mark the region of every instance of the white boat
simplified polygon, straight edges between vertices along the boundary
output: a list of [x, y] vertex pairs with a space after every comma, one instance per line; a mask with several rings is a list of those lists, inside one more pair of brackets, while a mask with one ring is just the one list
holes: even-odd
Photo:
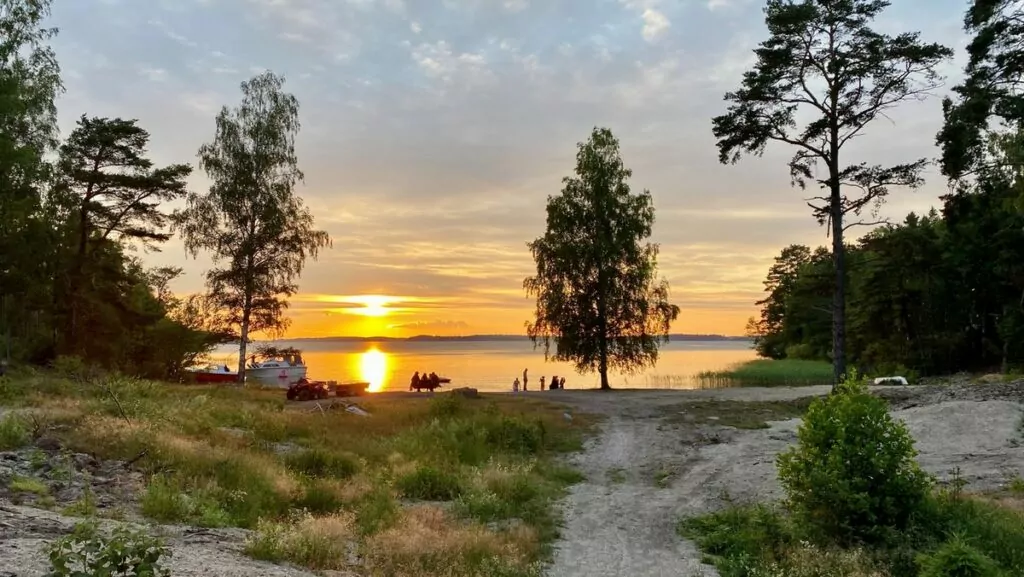
[[257, 362], [254, 358], [246, 368], [245, 377], [247, 382], [263, 386], [287, 388], [307, 376], [307, 367], [298, 351], [282, 353], [278, 358], [271, 357]]

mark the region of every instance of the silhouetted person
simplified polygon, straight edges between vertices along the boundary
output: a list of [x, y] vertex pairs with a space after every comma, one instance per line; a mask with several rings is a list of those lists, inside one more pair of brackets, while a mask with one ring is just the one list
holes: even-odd
[[559, 380], [558, 376], [552, 376], [550, 384], [549, 390], [555, 390], [558, 388]]
[[545, 377], [542, 375], [539, 382], [540, 384], [540, 390], [543, 391], [545, 390]]
[[440, 384], [440, 378], [435, 372], [431, 372], [429, 376], [431, 386], [436, 389]]
[[514, 379], [513, 386], [512, 391], [513, 389], [513, 393], [517, 393], [519, 392], [520, 382], [518, 377]]
[[420, 378], [420, 374], [417, 370], [414, 374], [411, 380], [409, 389], [411, 392], [414, 388], [417, 389], [419, 388], [421, 380]]
[[528, 369], [524, 369], [523, 374], [522, 387], [524, 392], [528, 390]]

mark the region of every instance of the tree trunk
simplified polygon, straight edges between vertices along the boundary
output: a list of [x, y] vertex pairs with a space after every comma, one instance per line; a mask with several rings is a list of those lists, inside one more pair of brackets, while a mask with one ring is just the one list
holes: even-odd
[[245, 362], [247, 354], [247, 345], [249, 329], [249, 319], [251, 311], [251, 307], [247, 305], [243, 311], [243, 315], [240, 327], [240, 341], [239, 350], [238, 373], [238, 382], [240, 386], [244, 386], [245, 378]]
[[830, 207], [833, 243], [833, 258], [835, 278], [832, 307], [833, 321], [833, 386], [841, 382], [846, 372], [845, 343], [846, 321], [845, 309], [846, 281], [846, 265], [844, 240], [842, 203], [839, 184], [834, 178], [831, 185]]
[[602, 339], [599, 365], [599, 369], [601, 382], [600, 386], [601, 390], [611, 390], [607, 373], [608, 369], [607, 354], [607, 338]]

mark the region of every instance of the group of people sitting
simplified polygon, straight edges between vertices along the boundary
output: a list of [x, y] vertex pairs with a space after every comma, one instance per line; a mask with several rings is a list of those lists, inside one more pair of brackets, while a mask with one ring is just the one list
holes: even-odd
[[[564, 389], [565, 379], [554, 375], [551, 379], [550, 386], [546, 388], [545, 376], [541, 376], [539, 381], [540, 385], [540, 390], [551, 390]], [[519, 377], [517, 377], [513, 383], [513, 392], [518, 392], [521, 386], [523, 391], [527, 391], [527, 378], [526, 371], [524, 371], [524, 378], [521, 385]]]
[[436, 373], [432, 372], [428, 374], [424, 372], [422, 376], [417, 370], [412, 377], [409, 389], [411, 391], [414, 389], [430, 387], [435, 388], [440, 387], [440, 378]]

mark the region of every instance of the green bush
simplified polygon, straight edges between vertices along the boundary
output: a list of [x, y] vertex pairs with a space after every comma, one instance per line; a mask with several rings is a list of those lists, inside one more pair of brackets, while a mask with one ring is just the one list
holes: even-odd
[[915, 462], [914, 442], [904, 424], [892, 419], [885, 401], [868, 393], [864, 380], [854, 375], [842, 382], [827, 398], [815, 400], [810, 406], [798, 433], [799, 443], [778, 457], [779, 478], [787, 493], [789, 506], [805, 523], [841, 541], [882, 539], [893, 529], [904, 529], [914, 512], [920, 509], [928, 493], [931, 481]]
[[503, 452], [522, 455], [529, 455], [539, 453], [544, 445], [546, 431], [542, 422], [538, 421], [532, 423], [513, 418], [504, 417], [496, 421], [487, 423], [486, 438], [488, 445]]
[[122, 528], [116, 529], [109, 537], [101, 534], [94, 523], [83, 523], [76, 526], [72, 534], [58, 540], [49, 546], [48, 553], [51, 566], [50, 577], [118, 577], [130, 575], [138, 577], [167, 577], [171, 572], [160, 564], [161, 558], [170, 555], [169, 549], [158, 539], [141, 532], [135, 532]]
[[678, 529], [683, 536], [694, 540], [706, 556], [708, 562], [714, 563], [722, 577], [758, 577], [766, 574], [762, 568], [776, 566], [785, 559], [788, 548], [797, 541], [792, 535], [786, 518], [775, 509], [762, 505], [731, 507], [722, 511], [697, 518], [686, 519], [681, 522]]
[[994, 561], [976, 549], [967, 544], [960, 538], [954, 538], [943, 545], [936, 551], [930, 555], [922, 556], [920, 560], [921, 569], [919, 577], [1000, 577], [1002, 573]]
[[433, 501], [450, 501], [460, 496], [463, 492], [462, 481], [454, 474], [427, 466], [423, 466], [410, 473], [399, 477], [396, 481], [396, 487], [405, 498]]
[[352, 458], [317, 448], [288, 455], [285, 459], [286, 465], [292, 470], [312, 477], [346, 479], [358, 472], [358, 465]]
[[23, 419], [13, 414], [8, 414], [0, 419], [0, 450], [10, 450], [20, 448], [28, 443], [30, 435], [27, 427]]

